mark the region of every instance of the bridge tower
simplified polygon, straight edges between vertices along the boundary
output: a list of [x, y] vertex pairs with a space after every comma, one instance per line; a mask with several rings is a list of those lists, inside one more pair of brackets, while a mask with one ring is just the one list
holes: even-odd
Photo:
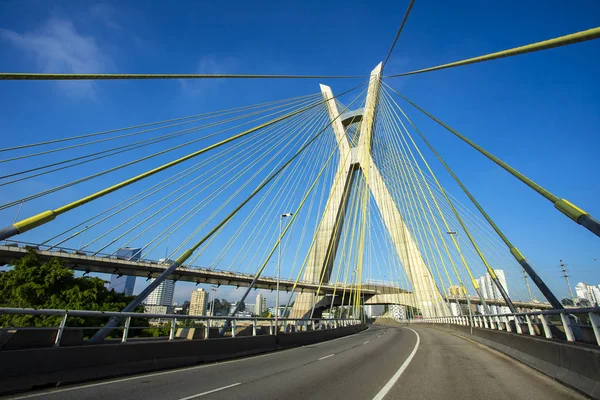
[[[328, 282], [332, 271], [348, 202], [349, 195], [355, 182], [355, 171], [361, 172], [378, 208], [395, 248], [397, 254], [413, 287], [414, 304], [422, 313], [424, 317], [449, 315], [449, 311], [411, 233], [397, 207], [390, 192], [371, 155], [371, 142], [377, 114], [381, 81], [382, 62], [371, 73], [364, 109], [340, 114], [330, 87], [320, 84], [321, 91], [325, 99], [339, 151], [339, 162], [323, 215], [313, 245], [310, 250], [303, 279], [311, 283]], [[325, 297], [309, 293], [298, 293], [291, 314], [293, 318], [309, 318], [314, 305], [322, 302]], [[361, 121], [358, 143], [353, 148], [346, 134], [347, 125]]]

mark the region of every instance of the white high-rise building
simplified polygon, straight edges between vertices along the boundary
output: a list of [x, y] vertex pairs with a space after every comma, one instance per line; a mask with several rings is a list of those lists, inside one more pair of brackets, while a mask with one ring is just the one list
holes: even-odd
[[591, 306], [596, 306], [600, 305], [600, 285], [598, 286], [589, 285], [583, 282], [579, 282], [575, 287], [578, 300], [587, 300]]
[[[497, 287], [493, 281], [489, 273], [486, 273], [484, 276], [480, 277], [477, 281], [479, 285], [482, 296], [486, 299], [503, 299], [499, 289]], [[509, 291], [504, 271], [500, 269], [495, 269], [494, 271], [500, 283], [506, 292], [509, 295]], [[509, 313], [510, 309], [506, 306], [497, 306], [491, 305], [489, 306], [491, 314], [505, 313]], [[483, 313], [483, 307], [479, 306], [479, 310]]]
[[406, 319], [405, 307], [402, 305], [394, 304], [390, 304], [388, 310], [389, 308], [389, 315], [393, 318], [397, 320], [402, 320]]
[[165, 280], [152, 292], [148, 296], [145, 301], [145, 304], [151, 306], [160, 306], [171, 307], [173, 303], [174, 292], [175, 286], [175, 281], [171, 280]]
[[600, 288], [597, 286], [591, 286], [590, 284], [589, 288], [590, 296], [593, 301], [594, 302], [590, 301], [592, 304], [592, 306], [599, 306], [600, 304]]
[[257, 293], [256, 300], [254, 308], [254, 314], [258, 316], [260, 316], [266, 309], [266, 299], [261, 293]]
[[575, 286], [576, 294], [578, 299], [587, 299], [587, 287], [588, 285], [582, 282], [580, 282]]

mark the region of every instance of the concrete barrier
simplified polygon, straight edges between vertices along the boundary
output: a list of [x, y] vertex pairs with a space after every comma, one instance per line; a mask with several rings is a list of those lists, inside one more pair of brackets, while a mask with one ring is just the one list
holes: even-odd
[[476, 341], [501, 352], [524, 363], [561, 382], [595, 399], [600, 399], [600, 349], [596, 346], [581, 344], [575, 344], [565, 341], [522, 335], [501, 331], [477, 328], [473, 328], [472, 333], [470, 327], [457, 325], [435, 325], [434, 327], [455, 332], [459, 335]]
[[29, 390], [36, 388], [60, 385], [148, 372], [165, 369], [182, 367], [262, 353], [318, 342], [348, 335], [366, 329], [364, 324], [332, 330], [290, 333], [273, 336], [267, 335], [218, 339], [161, 341], [62, 347], [0, 351], [0, 394]]
[[[52, 347], [55, 343], [57, 333], [57, 329], [53, 328], [41, 328], [37, 329], [10, 329], [0, 331], [0, 350], [9, 350], [26, 349], [40, 347]], [[83, 344], [83, 329], [65, 329], [61, 338], [61, 346], [73, 346]]]

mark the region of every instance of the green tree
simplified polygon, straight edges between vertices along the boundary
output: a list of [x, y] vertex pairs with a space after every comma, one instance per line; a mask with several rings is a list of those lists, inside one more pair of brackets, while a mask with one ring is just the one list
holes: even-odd
[[[93, 310], [106, 311], [121, 311], [133, 298], [107, 289], [104, 285], [106, 283], [98, 277], [84, 277], [76, 278], [72, 270], [62, 265], [58, 259], [53, 258], [43, 264], [34, 252], [30, 252], [26, 255], [13, 263], [14, 268], [0, 274], [0, 306], [7, 307], [45, 309]], [[0, 315], [0, 326], [58, 326], [61, 316]], [[73, 327], [82, 326], [102, 326], [108, 319], [99, 317], [70, 317], [67, 325]], [[148, 324], [145, 320], [131, 322], [135, 326], [143, 326]]]
[[231, 307], [231, 303], [227, 300], [225, 299], [221, 299], [220, 303], [221, 305], [220, 315], [225, 315], [229, 314], [229, 311]]

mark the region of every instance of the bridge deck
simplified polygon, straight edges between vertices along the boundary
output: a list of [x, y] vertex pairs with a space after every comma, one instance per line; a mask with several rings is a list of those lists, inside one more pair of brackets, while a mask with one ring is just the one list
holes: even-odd
[[[84, 253], [78, 253], [62, 251], [51, 251], [35, 249], [41, 260], [46, 261], [54, 257], [59, 259], [75, 270], [108, 274], [119, 273], [125, 275], [143, 277], [143, 278], [156, 277], [167, 268], [168, 264], [148, 261], [132, 261], [120, 259], [113, 257], [105, 257], [91, 256]], [[253, 279], [254, 275], [229, 272], [197, 267], [192, 268], [186, 267], [180, 267], [168, 278], [179, 281], [247, 287]], [[29, 249], [23, 247], [2, 245], [0, 249], [0, 265], [7, 264], [25, 255]], [[405, 290], [391, 286], [373, 285], [362, 285], [362, 293], [368, 296], [380, 293], [405, 293]], [[260, 277], [256, 284], [256, 288], [274, 290], [276, 286], [276, 278], [270, 277]], [[300, 281], [297, 286], [296, 291], [315, 292], [319, 289], [318, 284]], [[343, 291], [345, 287], [325, 284], [320, 289], [320, 294], [331, 294], [335, 290], [338, 294]], [[291, 291], [294, 285], [294, 280], [280, 279], [280, 290]], [[354, 290], [352, 286], [346, 286], [346, 294], [350, 293]]]

